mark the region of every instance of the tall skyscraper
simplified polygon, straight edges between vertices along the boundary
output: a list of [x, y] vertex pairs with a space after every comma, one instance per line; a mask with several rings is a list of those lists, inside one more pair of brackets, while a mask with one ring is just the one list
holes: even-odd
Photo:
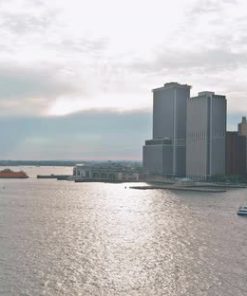
[[186, 152], [186, 108], [190, 95], [190, 86], [185, 84], [181, 84], [174, 82], [167, 83], [162, 87], [153, 90], [153, 139], [146, 141], [145, 145], [143, 148], [143, 167], [151, 174], [155, 174], [169, 176], [185, 176]]
[[225, 175], [225, 155], [226, 133], [226, 100], [225, 96], [217, 95], [213, 92], [200, 92], [197, 97], [189, 98], [187, 106], [187, 125], [186, 148], [186, 176], [196, 179], [206, 179], [209, 177], [216, 175]]

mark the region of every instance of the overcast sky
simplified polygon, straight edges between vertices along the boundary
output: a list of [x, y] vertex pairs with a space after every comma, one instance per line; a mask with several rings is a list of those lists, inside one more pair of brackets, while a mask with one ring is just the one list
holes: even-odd
[[169, 81], [176, 81], [192, 85], [192, 95], [204, 90], [210, 90], [227, 96], [228, 110], [228, 128], [234, 130], [242, 115], [247, 115], [247, 0], [175, 0], [171, 1], [159, 0], [12, 0], [5, 1], [0, 0], [0, 130], [1, 134], [0, 159], [141, 159], [141, 147], [145, 139], [151, 137], [152, 88], [158, 87]]

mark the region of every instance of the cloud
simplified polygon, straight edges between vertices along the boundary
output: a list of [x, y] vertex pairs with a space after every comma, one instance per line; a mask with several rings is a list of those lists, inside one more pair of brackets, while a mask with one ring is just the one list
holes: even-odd
[[[127, 0], [120, 3], [113, 0], [100, 1], [62, 0], [58, 1], [40, 0], [10, 0], [0, 2], [0, 33], [2, 37], [0, 43], [0, 132], [2, 137], [0, 155], [6, 158], [81, 158], [94, 158], [99, 155], [106, 158], [139, 158], [141, 145], [150, 132], [152, 97], [150, 90], [168, 81], [175, 81], [192, 84], [194, 93], [206, 89], [227, 95], [228, 100], [228, 111], [233, 125], [235, 118], [242, 113], [247, 111], [246, 97], [247, 91], [247, 74], [246, 1], [242, 0], [192, 0], [154, 1], [133, 1]], [[52, 117], [56, 115], [64, 115], [76, 112], [70, 116]], [[150, 110], [150, 113], [140, 113], [141, 109]], [[116, 112], [120, 110], [129, 112]], [[77, 114], [81, 110], [85, 111]]]
[[[176, 80], [191, 84], [197, 88], [209, 88], [229, 93], [228, 86], [233, 85], [232, 80], [236, 80], [240, 69], [245, 69], [247, 58], [246, 49], [246, 14], [245, 5], [242, 0], [236, 1], [199, 1], [175, 0], [168, 4], [158, 0], [154, 4], [150, 1], [133, 3], [129, 0], [119, 4], [112, 0], [100, 3], [96, 1], [38, 1], [38, 6], [31, 0], [15, 0], [2, 3], [0, 17], [2, 39], [0, 49], [0, 100], [1, 114], [24, 114], [28, 113], [60, 115], [87, 109], [111, 109], [120, 110], [143, 109], [151, 107], [150, 90], [170, 80]], [[245, 92], [246, 79], [240, 79], [243, 89], [241, 96]], [[247, 76], [245, 70], [241, 76]], [[97, 3], [98, 10], [94, 10]]]
[[[112, 66], [95, 68], [89, 64], [86, 68], [79, 69], [77, 68], [67, 68], [63, 65], [49, 64], [43, 66], [39, 65], [35, 68], [31, 66], [24, 65], [0, 63], [0, 105], [1, 111], [0, 116], [23, 115], [41, 115], [65, 115], [76, 112], [80, 110], [103, 109], [128, 110], [135, 110], [144, 109], [151, 105], [151, 101], [145, 99], [150, 96], [150, 88], [144, 88], [142, 96], [140, 96], [139, 87], [135, 82], [133, 74], [126, 75], [115, 69], [111, 69]], [[146, 100], [146, 104], [142, 103]]]

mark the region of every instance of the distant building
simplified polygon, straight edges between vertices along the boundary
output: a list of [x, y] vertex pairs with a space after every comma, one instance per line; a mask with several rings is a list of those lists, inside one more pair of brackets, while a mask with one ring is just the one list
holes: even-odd
[[241, 123], [238, 124], [238, 129], [239, 135], [246, 136], [247, 136], [247, 122], [246, 117], [242, 117], [242, 119]]
[[187, 125], [186, 148], [186, 176], [195, 179], [206, 179], [209, 177], [216, 175], [225, 175], [225, 152], [226, 130], [226, 96], [218, 95], [212, 92], [200, 92], [197, 97], [190, 98], [187, 105]]
[[244, 136], [239, 135], [238, 132], [227, 132], [226, 135], [226, 174], [229, 175], [245, 175], [246, 171], [246, 137]]
[[246, 170], [247, 168], [247, 122], [246, 117], [242, 117], [242, 119], [241, 123], [238, 124], [238, 132], [240, 136], [245, 136], [246, 140]]
[[143, 165], [145, 170], [154, 175], [177, 176], [185, 176], [186, 168], [185, 170], [186, 158], [186, 109], [187, 101], [190, 96], [190, 86], [185, 84], [181, 84], [174, 82], [167, 83], [162, 87], [153, 90], [153, 139], [146, 141], [145, 145], [143, 148]]

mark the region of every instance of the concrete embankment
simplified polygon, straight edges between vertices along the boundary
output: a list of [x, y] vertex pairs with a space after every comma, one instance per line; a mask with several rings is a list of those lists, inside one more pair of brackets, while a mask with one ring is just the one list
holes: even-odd
[[[242, 189], [247, 188], [247, 186], [246, 184], [238, 183], [240, 184], [228, 183], [216, 183], [200, 182], [196, 182], [193, 184], [188, 184], [184, 185], [187, 187], [208, 188], [216, 188], [233, 189]], [[150, 184], [153, 185], [155, 184]], [[183, 186], [182, 184], [181, 186]]]
[[191, 187], [173, 186], [150, 186], [146, 185], [148, 186], [133, 186], [129, 187], [132, 189], [147, 190], [160, 189], [164, 190], [181, 191], [197, 192], [201, 192], [218, 193], [225, 192], [227, 191], [223, 188], [209, 188], [195, 187]]

